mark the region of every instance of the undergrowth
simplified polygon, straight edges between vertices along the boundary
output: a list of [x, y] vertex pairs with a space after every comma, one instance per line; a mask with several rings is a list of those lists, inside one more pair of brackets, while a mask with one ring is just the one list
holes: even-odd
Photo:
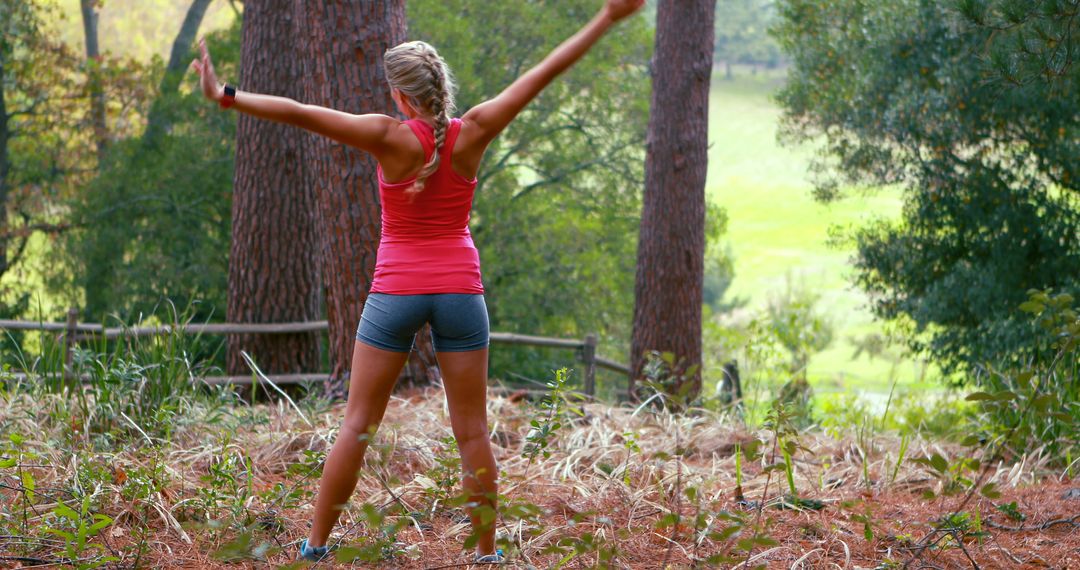
[[[647, 562], [663, 566], [766, 568], [782, 555], [787, 568], [850, 558], [862, 547], [866, 562], [886, 569], [930, 557], [973, 561], [983, 555], [979, 546], [1002, 528], [1076, 528], [1076, 519], [1050, 520], [1009, 494], [1025, 483], [1076, 475], [1076, 397], [1052, 387], [1076, 388], [1077, 321], [1069, 298], [1034, 292], [1028, 310], [1038, 327], [1050, 327], [1056, 358], [1017, 370], [995, 370], [979, 392], [940, 404], [969, 427], [960, 442], [943, 441], [932, 420], [937, 411], [910, 394], [891, 398], [883, 415], [850, 400], [817, 409], [829, 418], [806, 417], [806, 408], [775, 397], [750, 425], [739, 402], [719, 407], [670, 388], [690, 384], [677, 374], [673, 355], [654, 354], [642, 402], [621, 406], [585, 401], [567, 388], [572, 370], [553, 371], [546, 397], [533, 401], [490, 400], [493, 438], [500, 452], [499, 510], [470, 503], [460, 490], [461, 462], [441, 405], [433, 394], [419, 400], [394, 400], [396, 413], [372, 440], [359, 490], [331, 539], [336, 562], [432, 568], [430, 548], [454, 564], [477, 540], [466, 513], [471, 508], [497, 530], [497, 543], [512, 560], [538, 567], [628, 568]], [[203, 371], [183, 333], [176, 331], [164, 336], [93, 343], [73, 351], [70, 362], [48, 342], [34, 357], [21, 353], [22, 381], [6, 368], [0, 373], [0, 560], [28, 564], [137, 568], [161, 564], [163, 542], [224, 565], [249, 560], [296, 568], [294, 557], [342, 407], [314, 394], [297, 401], [247, 405], [233, 389], [200, 384]], [[899, 530], [880, 505], [898, 495], [921, 497], [927, 513], [917, 529]]]

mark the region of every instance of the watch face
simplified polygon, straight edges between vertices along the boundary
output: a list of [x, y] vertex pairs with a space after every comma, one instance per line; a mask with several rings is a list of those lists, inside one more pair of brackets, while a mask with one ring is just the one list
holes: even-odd
[[225, 85], [224, 91], [225, 95], [230, 96], [235, 96], [235, 92], [236, 92], [235, 88], [229, 85]]

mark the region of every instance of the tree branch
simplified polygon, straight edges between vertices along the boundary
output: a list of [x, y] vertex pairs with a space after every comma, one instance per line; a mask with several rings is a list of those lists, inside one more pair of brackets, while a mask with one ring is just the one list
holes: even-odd
[[196, 34], [211, 0], [192, 0], [180, 29], [174, 39], [169, 60], [159, 85], [158, 101], [151, 108], [142, 140], [144, 144], [150, 144], [170, 127], [167, 115], [162, 107], [161, 98], [177, 91], [181, 82], [183, 75], [187, 68], [185, 59], [193, 43]]
[[609, 161], [614, 154], [621, 150], [633, 145], [637, 141], [631, 141], [614, 149], [605, 155], [590, 161], [579, 163], [573, 167], [551, 175], [546, 178], [527, 185], [520, 191], [512, 196], [511, 199], [515, 200], [524, 196], [534, 190], [541, 187], [555, 184], [564, 181], [572, 175], [586, 170]]
[[77, 226], [67, 222], [55, 224], [45, 223], [27, 224], [9, 230], [0, 234], [0, 241], [5, 241], [16, 238], [27, 238], [32, 234], [38, 231], [49, 234], [58, 234]]
[[536, 136], [527, 138], [520, 140], [512, 147], [506, 151], [492, 167], [486, 168], [480, 177], [480, 183], [485, 182], [493, 176], [507, 168], [509, 160], [517, 154], [538, 140], [543, 140], [547, 138], [551, 135], [564, 130], [572, 130], [585, 131], [577, 124], [564, 124], [552, 128], [542, 132]]

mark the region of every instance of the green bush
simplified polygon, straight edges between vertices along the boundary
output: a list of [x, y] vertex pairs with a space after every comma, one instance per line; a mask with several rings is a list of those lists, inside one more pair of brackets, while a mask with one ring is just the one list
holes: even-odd
[[[1078, 99], [1075, 95], [1080, 66], [1060, 70], [1061, 75], [1039, 75], [1019, 60], [1065, 62], [1050, 55], [1069, 52], [1046, 46], [1062, 36], [1073, 37], [1069, 3], [968, 0], [961, 2], [830, 0], [780, 0], [776, 36], [793, 61], [786, 85], [777, 97], [784, 108], [783, 132], [790, 141], [814, 143], [820, 154], [815, 166], [817, 196], [825, 202], [872, 188], [901, 187], [905, 203], [900, 221], [877, 220], [847, 233], [856, 246], [854, 282], [869, 295], [873, 312], [882, 320], [911, 324], [906, 342], [915, 354], [927, 356], [959, 382], [986, 379], [966, 373], [991, 363], [1013, 369], [1027, 365], [1040, 342], [1014, 310], [1030, 287], [1076, 293], [1080, 288], [1080, 175], [1076, 154]], [[1017, 62], [1021, 85], [987, 68], [991, 62]], [[964, 3], [967, 18], [956, 8]]]
[[[200, 92], [161, 95], [152, 103], [166, 112], [172, 121], [172, 129], [149, 146], [138, 136], [114, 142], [98, 174], [71, 204], [71, 217], [74, 228], [62, 237], [63, 263], [56, 263], [48, 282], [57, 295], [71, 290], [72, 281], [85, 292], [84, 320], [99, 322], [111, 314], [128, 323], [155, 312], [164, 301], [194, 308], [196, 319], [224, 318], [226, 303], [236, 116], [207, 105]], [[240, 20], [231, 28], [211, 35], [219, 75], [234, 77], [240, 51]], [[144, 81], [156, 83], [156, 77], [165, 71], [159, 60], [155, 71]]]
[[987, 366], [986, 371], [978, 381], [981, 390], [966, 397], [979, 406], [975, 419], [975, 433], [968, 441], [986, 441], [1020, 455], [1041, 446], [1044, 455], [1059, 463], [1067, 457], [1075, 457], [1080, 441], [1080, 318], [1073, 306], [1074, 299], [1070, 294], [1032, 290], [1020, 309], [1032, 315], [1030, 336], [1038, 343], [1037, 348], [1023, 365]]

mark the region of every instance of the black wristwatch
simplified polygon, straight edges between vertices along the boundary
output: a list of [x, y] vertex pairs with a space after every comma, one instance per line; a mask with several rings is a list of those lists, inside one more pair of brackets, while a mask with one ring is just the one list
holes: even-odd
[[224, 86], [224, 94], [222, 98], [219, 102], [220, 107], [223, 109], [227, 108], [235, 102], [236, 88], [226, 83]]

